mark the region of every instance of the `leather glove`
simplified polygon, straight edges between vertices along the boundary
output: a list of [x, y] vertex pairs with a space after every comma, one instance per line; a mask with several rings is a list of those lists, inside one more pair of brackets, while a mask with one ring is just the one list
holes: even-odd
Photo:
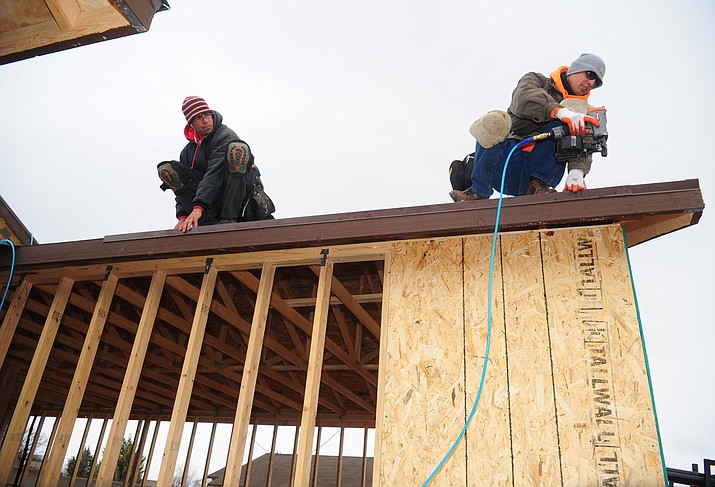
[[600, 123], [598, 120], [588, 115], [575, 112], [567, 108], [561, 108], [555, 112], [558, 118], [569, 126], [570, 135], [577, 135], [582, 136], [587, 133], [586, 121], [587, 121], [598, 127]]
[[565, 183], [564, 192], [568, 191], [575, 192], [586, 189], [586, 185], [584, 179], [584, 172], [580, 169], [571, 169], [568, 174]]

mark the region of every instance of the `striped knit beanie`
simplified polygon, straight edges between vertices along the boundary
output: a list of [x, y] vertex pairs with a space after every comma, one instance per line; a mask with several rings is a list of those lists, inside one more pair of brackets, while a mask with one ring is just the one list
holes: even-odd
[[212, 111], [204, 99], [200, 97], [196, 96], [189, 96], [184, 99], [182, 106], [182, 110], [187, 122], [190, 123], [193, 118], [198, 115], [207, 112]]

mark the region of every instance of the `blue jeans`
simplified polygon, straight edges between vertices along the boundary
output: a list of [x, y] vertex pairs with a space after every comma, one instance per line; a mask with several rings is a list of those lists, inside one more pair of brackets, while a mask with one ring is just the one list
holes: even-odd
[[[531, 152], [525, 152], [520, 149], [515, 151], [509, 161], [504, 184], [503, 194], [514, 196], [525, 195], [531, 178], [537, 178], [545, 182], [552, 187], [556, 187], [561, 180], [565, 171], [565, 163], [557, 160], [554, 151], [554, 141], [550, 138], [536, 143]], [[503, 169], [510, 151], [519, 141], [513, 138], [509, 138], [487, 150], [477, 143], [476, 148], [474, 167], [472, 173], [472, 184], [471, 188], [478, 196], [489, 197], [495, 190], [500, 191]], [[562, 123], [558, 120], [552, 120], [544, 131]]]

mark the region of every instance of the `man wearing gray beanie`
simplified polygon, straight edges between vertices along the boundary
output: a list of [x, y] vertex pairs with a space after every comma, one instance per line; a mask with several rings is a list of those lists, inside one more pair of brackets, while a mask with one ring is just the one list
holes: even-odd
[[[571, 135], [585, 135], [587, 131], [586, 121], [599, 126], [599, 121], [587, 114], [589, 96], [592, 90], [601, 86], [605, 75], [605, 62], [595, 54], [586, 53], [581, 55], [568, 66], [560, 66], [548, 76], [534, 72], [527, 73], [521, 78], [513, 92], [510, 106], [506, 112], [492, 111], [476, 121], [469, 130], [477, 140], [470, 186], [466, 188], [457, 186], [453, 178], [450, 196], [455, 202], [489, 198], [495, 190], [500, 190], [503, 170], [508, 155], [513, 147], [520, 141], [566, 123]], [[504, 184], [504, 194], [516, 196], [556, 192], [553, 188], [559, 184], [565, 172], [566, 164], [556, 159], [553, 139], [525, 145], [514, 153], [510, 159]], [[584, 177], [589, 172], [592, 161], [592, 154], [583, 154], [568, 162], [568, 171], [564, 191], [578, 191], [586, 189]]]

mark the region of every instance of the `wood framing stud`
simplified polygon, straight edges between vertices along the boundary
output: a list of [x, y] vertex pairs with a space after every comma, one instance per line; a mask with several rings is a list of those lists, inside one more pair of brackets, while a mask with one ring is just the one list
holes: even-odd
[[248, 346], [234, 422], [224, 480], [226, 485], [238, 485], [240, 479], [244, 448], [252, 408], [260, 358], [263, 348], [263, 340], [269, 308], [275, 273], [275, 267], [271, 264], [264, 264], [261, 274], [261, 278], [256, 300]]
[[301, 420], [299, 444], [296, 469], [293, 487], [308, 487], [310, 479], [310, 474], [312, 454], [312, 446], [317, 410], [325, 343], [325, 337], [330, 297], [333, 268], [333, 262], [328, 259], [321, 269], [317, 293], [317, 300], [312, 331], [309, 361], [303, 409]]
[[30, 415], [30, 410], [33, 403], [53, 345], [74, 281], [63, 277], [58, 287], [39, 340], [11, 421], [6, 433], [5, 440], [0, 451], [0, 486], [9, 483], [9, 476], [22, 440], [27, 422]]
[[216, 267], [211, 267], [204, 275], [201, 290], [197, 304], [188, 344], [178, 387], [162, 461], [157, 483], [161, 485], [168, 485], [172, 482], [182, 435], [197, 369], [200, 352], [203, 343], [204, 335], [217, 275]]
[[161, 271], [156, 271], [153, 276], [143, 308], [142, 313], [124, 378], [122, 386], [115, 410], [107, 444], [103, 456], [95, 487], [110, 487], [118, 459], [126, 425], [128, 421], [145, 358], [166, 278], [166, 274]]
[[[48, 447], [49, 455], [46, 451], [46, 466], [38, 479], [39, 485], [56, 485], [61, 474], [64, 460], [71, 436], [84, 395], [95, 358], [118, 281], [117, 277], [110, 274], [103, 283], [85, 339], [81, 354], [77, 363], [71, 389], [66, 401], [61, 417], [56, 442]], [[81, 457], [77, 457], [78, 464]]]

